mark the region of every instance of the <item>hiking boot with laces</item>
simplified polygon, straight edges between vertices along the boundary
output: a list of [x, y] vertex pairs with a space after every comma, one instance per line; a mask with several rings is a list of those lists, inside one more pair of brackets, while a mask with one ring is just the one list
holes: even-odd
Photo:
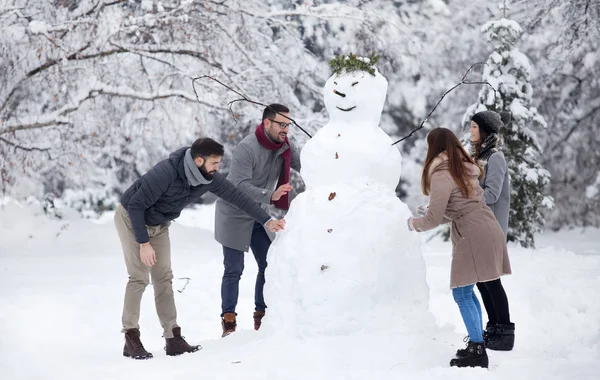
[[[496, 333], [496, 324], [491, 323], [487, 321], [486, 328], [483, 332], [483, 336], [484, 344], [486, 348], [492, 349], [494, 348], [489, 347], [489, 343], [490, 337], [493, 337]], [[456, 355], [457, 358], [464, 357], [466, 356], [468, 351], [468, 347], [467, 348], [457, 350]], [[467, 335], [463, 340], [467, 346], [470, 341], [470, 337]]]
[[225, 313], [222, 319], [222, 328], [223, 330], [222, 337], [225, 337], [230, 334], [234, 332], [235, 332], [237, 326], [236, 319], [236, 314], [234, 313]]
[[458, 349], [456, 353], [456, 357], [459, 358], [467, 356], [468, 350], [468, 346], [471, 341], [470, 342], [470, 337], [467, 335], [463, 340], [465, 343], [467, 347], [463, 349]]
[[123, 356], [139, 360], [148, 359], [152, 358], [154, 356], [152, 354], [146, 351], [140, 339], [140, 333], [139, 329], [136, 328], [125, 331], [125, 343], [123, 351]]
[[466, 351], [466, 356], [452, 359], [450, 362], [450, 367], [477, 367], [488, 368], [489, 360], [486, 351], [484, 342], [475, 342], [469, 341]]
[[172, 330], [173, 334], [173, 338], [166, 338], [166, 345], [165, 347], [166, 355], [171, 356], [175, 356], [180, 355], [186, 353], [192, 353], [200, 350], [202, 346], [196, 345], [189, 345], [181, 334], [181, 327], [174, 327]]
[[253, 315], [254, 323], [254, 328], [255, 330], [259, 330], [260, 327], [262, 322], [262, 319], [265, 315], [265, 311], [255, 311]]

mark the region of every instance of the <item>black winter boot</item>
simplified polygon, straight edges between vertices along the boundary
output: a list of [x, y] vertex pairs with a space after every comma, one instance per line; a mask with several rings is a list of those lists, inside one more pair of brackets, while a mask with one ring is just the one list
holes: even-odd
[[513, 322], [508, 324], [496, 324], [493, 329], [493, 334], [488, 334], [487, 339], [487, 348], [492, 350], [505, 351], [509, 351], [513, 349], [515, 336], [514, 337], [515, 326]]
[[467, 335], [463, 340], [465, 343], [467, 347], [463, 349], [458, 349], [456, 353], [456, 357], [459, 358], [467, 356], [468, 352], [468, 346], [471, 341], [470, 342], [470, 337]]
[[466, 356], [453, 359], [449, 362], [451, 367], [477, 367], [488, 368], [489, 362], [484, 343], [481, 342], [479, 343], [469, 341], [467, 348], [467, 354]]
[[176, 327], [172, 330], [174, 337], [172, 338], [166, 338], [166, 342], [165, 351], [168, 356], [175, 356], [180, 355], [186, 353], [192, 353], [197, 351], [201, 349], [201, 346], [197, 345], [189, 345], [181, 335], [181, 327]]
[[125, 336], [125, 343], [123, 351], [123, 356], [128, 357], [139, 360], [144, 359], [149, 359], [153, 357], [153, 355], [146, 351], [140, 339], [140, 332], [138, 328], [132, 329], [126, 331]]
[[496, 324], [488, 322], [487, 322], [485, 330], [483, 332], [483, 338], [486, 343], [487, 343], [488, 339], [488, 337], [495, 334], [495, 332]]

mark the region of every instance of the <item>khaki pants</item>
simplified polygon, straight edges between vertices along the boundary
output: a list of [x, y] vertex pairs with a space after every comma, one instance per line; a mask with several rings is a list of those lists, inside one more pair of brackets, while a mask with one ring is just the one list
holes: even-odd
[[173, 276], [171, 266], [170, 241], [168, 228], [171, 222], [164, 223], [158, 226], [147, 226], [150, 244], [156, 252], [156, 262], [154, 266], [149, 267], [142, 263], [140, 257], [140, 245], [136, 240], [132, 228], [131, 222], [127, 212], [122, 205], [118, 205], [114, 219], [117, 232], [121, 242], [129, 278], [126, 288], [122, 318], [123, 332], [133, 328], [139, 328], [139, 319], [142, 295], [151, 278], [154, 291], [156, 311], [164, 331], [163, 336], [168, 339], [173, 337], [172, 328], [177, 327], [176, 320], [176, 312], [172, 282]]

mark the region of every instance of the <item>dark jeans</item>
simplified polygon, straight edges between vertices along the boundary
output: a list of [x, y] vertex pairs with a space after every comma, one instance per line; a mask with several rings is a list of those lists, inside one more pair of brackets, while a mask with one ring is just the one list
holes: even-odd
[[510, 320], [509, 306], [507, 296], [503, 287], [500, 279], [487, 282], [481, 282], [476, 284], [482, 298], [488, 317], [489, 324], [507, 324], [511, 323]]
[[[244, 252], [223, 246], [224, 264], [224, 272], [221, 289], [222, 307], [222, 316], [226, 313], [235, 313], [239, 292], [239, 283], [244, 267]], [[264, 273], [267, 266], [267, 253], [271, 244], [271, 241], [262, 225], [256, 222], [252, 234], [250, 246], [258, 265], [258, 272], [255, 287], [255, 311], [265, 311], [267, 306], [265, 304], [263, 292], [265, 281]]]

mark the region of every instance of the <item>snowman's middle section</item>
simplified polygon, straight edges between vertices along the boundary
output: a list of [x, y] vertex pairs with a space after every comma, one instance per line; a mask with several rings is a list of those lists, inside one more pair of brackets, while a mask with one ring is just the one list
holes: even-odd
[[332, 122], [324, 126], [305, 145], [301, 153], [302, 167], [301, 174], [308, 190], [312, 187], [349, 181], [359, 177], [368, 177], [395, 190], [399, 180], [401, 169], [401, 156], [396, 147], [392, 146], [392, 140], [384, 131], [377, 127], [371, 128], [352, 126]]

